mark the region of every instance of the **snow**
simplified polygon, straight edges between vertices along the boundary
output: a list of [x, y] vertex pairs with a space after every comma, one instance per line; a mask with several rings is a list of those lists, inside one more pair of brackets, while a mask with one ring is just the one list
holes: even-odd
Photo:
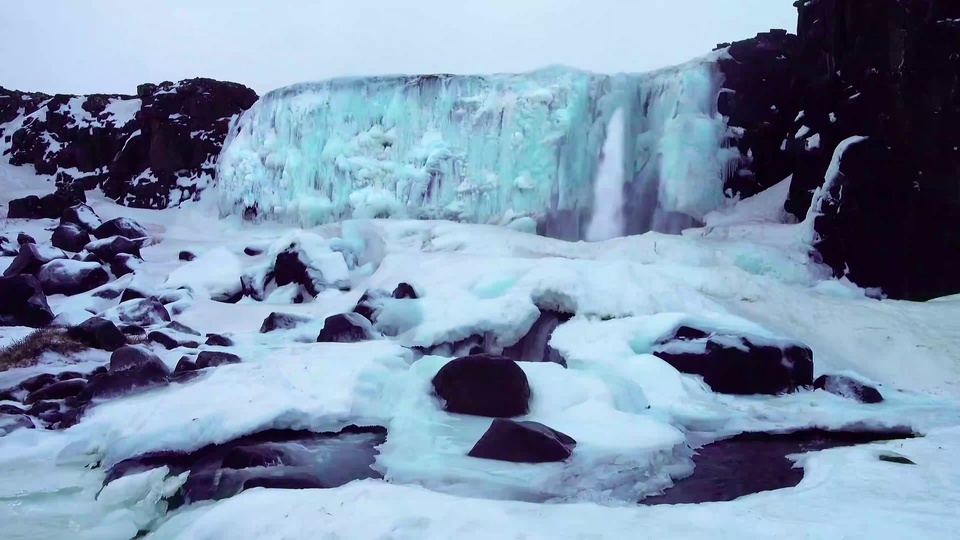
[[715, 111], [721, 83], [714, 56], [651, 74], [604, 76], [557, 66], [521, 75], [352, 78], [291, 86], [266, 94], [234, 124], [217, 166], [221, 214], [240, 214], [256, 206], [258, 218], [311, 226], [352, 217], [445, 218], [477, 223], [500, 223], [505, 215], [537, 218], [554, 211], [584, 209], [594, 206], [592, 179], [596, 176], [605, 130], [616, 110], [623, 110], [623, 120], [613, 127], [624, 140], [626, 155], [608, 166], [621, 166], [626, 180], [639, 176], [639, 190], [650, 192], [644, 211], [634, 219], [636, 231], [680, 232], [671, 214], [684, 214], [694, 221], [723, 204], [722, 184], [739, 153], [727, 146], [728, 132], [724, 118]]
[[[958, 473], [952, 459], [960, 445], [960, 303], [954, 297], [926, 303], [880, 300], [810, 260], [807, 223], [789, 223], [782, 210], [790, 178], [761, 194], [704, 214], [704, 226], [675, 235], [653, 233], [589, 243], [543, 238], [504, 226], [398, 219], [357, 219], [306, 229], [275, 223], [246, 224], [237, 215], [219, 219], [212, 197], [172, 212], [123, 208], [92, 191], [89, 202], [104, 220], [124, 215], [140, 222], [156, 242], [142, 249], [144, 266], [107, 286], [157, 291], [186, 285], [195, 291], [175, 319], [202, 332], [229, 333], [243, 362], [205, 370], [195, 379], [95, 404], [78, 425], [64, 431], [18, 430], [0, 438], [0, 520], [8, 537], [130, 539], [145, 527], [149, 538], [500, 538], [653, 536], [675, 538], [732, 537], [741, 538], [952, 537], [957, 529]], [[225, 500], [193, 505], [166, 514], [164, 500], [182, 480], [161, 468], [120, 479], [102, 488], [106, 466], [141, 453], [160, 450], [187, 451], [270, 428], [334, 431], [351, 424], [386, 426], [389, 434], [375, 465], [387, 480], [363, 480], [333, 489], [299, 490], [252, 489]], [[430, 378], [450, 359], [409, 350], [479, 335], [494, 348], [512, 345], [528, 331], [543, 308], [577, 313], [553, 332], [551, 343], [569, 365], [521, 363], [534, 392], [528, 418], [566, 433], [579, 441], [570, 460], [530, 466], [464, 457], [491, 421], [445, 413], [429, 391]], [[689, 472], [690, 445], [750, 430], [790, 430], [814, 426], [832, 428], [910, 426], [924, 438], [818, 452], [797, 457], [806, 474], [800, 486], [717, 504], [637, 507], [638, 496], [658, 492]], [[761, 341], [799, 341], [813, 348], [816, 373], [844, 374], [878, 386], [886, 402], [868, 407], [822, 391], [743, 397], [713, 394], [698, 377], [682, 374], [650, 353], [655, 342], [681, 324], [758, 336]], [[292, 246], [328, 279], [348, 281], [350, 291], [327, 290], [310, 303], [283, 305], [246, 299], [234, 305], [213, 301], [208, 296]], [[325, 316], [350, 311], [366, 289], [392, 290], [401, 281], [413, 284], [421, 298], [385, 301], [378, 319], [397, 334], [357, 344], [315, 343]], [[109, 352], [92, 351], [69, 359], [45, 357], [38, 366], [0, 372], [0, 390], [42, 372], [89, 371], [108, 362]], [[0, 167], [0, 202], [48, 187], [17, 169]], [[49, 299], [54, 313], [105, 312], [118, 303], [88, 294]], [[262, 319], [275, 310], [310, 317], [313, 322], [292, 330], [259, 334]], [[2, 232], [25, 231], [46, 243], [52, 220], [7, 220]], [[902, 454], [919, 465], [907, 466], [878, 461], [881, 451]], [[0, 346], [32, 330], [0, 327]], [[834, 157], [823, 192], [836, 177], [847, 141]], [[184, 351], [153, 349], [172, 368]], [[274, 289], [269, 301], [287, 302], [291, 291]], [[184, 248], [199, 255], [192, 263], [177, 260]], [[241, 255], [247, 245], [265, 250], [262, 256]], [[505, 217], [505, 223], [527, 223], [520, 212]], [[401, 136], [384, 129], [377, 141]], [[441, 147], [424, 145], [429, 160]]]
[[816, 134], [806, 139], [805, 144], [805, 150], [810, 151], [817, 148], [820, 148], [821, 142], [821, 134]]

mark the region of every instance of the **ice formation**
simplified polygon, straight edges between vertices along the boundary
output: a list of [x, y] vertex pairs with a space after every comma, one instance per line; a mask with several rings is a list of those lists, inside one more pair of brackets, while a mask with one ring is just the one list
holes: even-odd
[[618, 109], [610, 120], [607, 139], [603, 147], [603, 153], [594, 184], [594, 195], [593, 214], [588, 227], [586, 239], [590, 241], [601, 241], [622, 236], [625, 228], [623, 212], [624, 198], [624, 166], [623, 161], [625, 156], [623, 111]]
[[[355, 217], [443, 218], [469, 222], [507, 224], [520, 218], [534, 218], [549, 229], [551, 220], [564, 220], [573, 237], [581, 238], [596, 204], [593, 187], [608, 126], [623, 130], [624, 233], [676, 232], [723, 205], [723, 180], [740, 154], [726, 145], [730, 135], [716, 105], [723, 79], [716, 66], [717, 55], [649, 74], [599, 75], [558, 66], [520, 75], [468, 76], [399, 76], [342, 79], [289, 86], [265, 95], [235, 122], [218, 163], [219, 203], [222, 214], [238, 213], [308, 226]], [[624, 121], [611, 125], [611, 117], [621, 109]]]

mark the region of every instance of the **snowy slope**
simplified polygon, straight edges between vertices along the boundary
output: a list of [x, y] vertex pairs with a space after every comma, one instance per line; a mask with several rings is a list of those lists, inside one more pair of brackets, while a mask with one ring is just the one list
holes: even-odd
[[[22, 429], [0, 438], [0, 520], [6, 538], [133, 538], [139, 530], [152, 530], [150, 538], [336, 538], [705, 537], [767, 538], [899, 537], [920, 532], [927, 538], [949, 538], [960, 526], [954, 507], [960, 498], [951, 457], [960, 447], [960, 303], [950, 299], [924, 304], [875, 300], [809, 261], [803, 226], [778, 222], [786, 189], [778, 189], [706, 218], [708, 226], [678, 235], [649, 234], [593, 243], [569, 243], [499, 227], [434, 221], [360, 220], [297, 231], [283, 224], [248, 224], [235, 215], [221, 220], [211, 198], [173, 211], [132, 210], [94, 196], [92, 204], [103, 219], [124, 215], [143, 223], [155, 242], [141, 251], [146, 262], [130, 281], [146, 288], [181, 282], [209, 290], [235, 269], [260, 264], [242, 250], [288, 238], [315, 238], [315, 246], [354, 240], [360, 230], [383, 239], [384, 257], [369, 253], [370, 268], [350, 270], [351, 290], [327, 290], [313, 302], [293, 305], [244, 300], [228, 305], [194, 293], [176, 319], [201, 331], [229, 333], [243, 362], [218, 367], [199, 378], [96, 405], [78, 425], [61, 432]], [[386, 477], [323, 490], [253, 489], [220, 502], [195, 504], [166, 515], [162, 497], [181, 481], [159, 469], [124, 478], [99, 496], [106, 465], [153, 450], [191, 450], [269, 428], [336, 430], [350, 423], [385, 426], [389, 433], [374, 466]], [[449, 359], [415, 354], [412, 350], [484, 333], [499, 346], [511, 345], [527, 332], [545, 304], [577, 315], [555, 331], [551, 343], [567, 360], [568, 370], [552, 364], [524, 364], [535, 398], [528, 418], [571, 434], [580, 442], [572, 459], [557, 464], [521, 465], [466, 458], [463, 454], [490, 422], [440, 411], [428, 390], [430, 378]], [[665, 488], [690, 471], [688, 444], [751, 430], [789, 430], [808, 427], [908, 427], [926, 434], [924, 438], [821, 452], [798, 458], [808, 473], [799, 487], [754, 495], [728, 503], [637, 508], [632, 501]], [[814, 350], [817, 373], [846, 373], [878, 384], [887, 401], [870, 407], [823, 392], [800, 392], [783, 396], [737, 397], [712, 393], [699, 378], [682, 374], [649, 353], [654, 341], [680, 322], [804, 342]], [[272, 310], [322, 318], [351, 309], [365, 289], [391, 289], [400, 281], [411, 282], [422, 298], [385, 303], [382, 316], [392, 321], [396, 336], [354, 345], [314, 343], [319, 324], [263, 335], [257, 330]], [[53, 222], [6, 220], [2, 232], [26, 231], [44, 242]], [[38, 373], [79, 367], [50, 363], [0, 375], [0, 387]], [[55, 312], [90, 305], [82, 296], [49, 298]], [[877, 461], [880, 450], [894, 450], [919, 464], [909, 467]], [[0, 182], [6, 186], [29, 185], [15, 168], [2, 168]], [[162, 361], [172, 368], [185, 351], [156, 349]], [[106, 362], [107, 352], [79, 358], [87, 366]], [[23, 329], [0, 329], [0, 341], [23, 336]], [[191, 264], [177, 259], [184, 248], [201, 256]], [[15, 188], [1, 198], [24, 195]]]

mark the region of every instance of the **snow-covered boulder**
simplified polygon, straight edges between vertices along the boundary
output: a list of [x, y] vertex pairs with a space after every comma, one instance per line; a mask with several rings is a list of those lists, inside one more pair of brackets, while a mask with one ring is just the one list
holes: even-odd
[[97, 263], [77, 261], [66, 259], [50, 261], [42, 267], [38, 274], [38, 279], [45, 294], [49, 295], [62, 294], [70, 296], [92, 290], [109, 282], [110, 278], [106, 271]]
[[848, 376], [829, 374], [825, 374], [817, 378], [814, 382], [814, 388], [823, 390], [836, 395], [863, 403], [870, 404], [879, 403], [883, 401], [882, 395], [875, 387], [868, 385]]
[[69, 223], [76, 225], [91, 234], [102, 224], [102, 220], [91, 207], [82, 203], [70, 207], [65, 210], [60, 219], [61, 225]]
[[61, 223], [53, 232], [51, 238], [51, 242], [53, 246], [63, 250], [76, 253], [82, 251], [86, 245], [90, 242], [90, 237], [89, 233], [77, 225], [70, 223]]
[[361, 316], [355, 313], [344, 313], [327, 317], [324, 322], [324, 325], [318, 336], [317, 341], [325, 343], [353, 343], [367, 340], [373, 338], [373, 329], [369, 322]]
[[22, 243], [17, 256], [5, 271], [3, 275], [7, 277], [24, 274], [36, 276], [42, 267], [53, 260], [62, 259], [68, 259], [67, 255], [61, 250], [57, 248], [46, 246], [41, 246], [34, 243]]
[[94, 234], [97, 238], [102, 239], [119, 236], [134, 240], [148, 237], [146, 229], [134, 220], [124, 217], [119, 217], [103, 223], [95, 229]]
[[78, 339], [96, 348], [112, 352], [127, 344], [127, 339], [121, 330], [112, 322], [101, 317], [92, 317], [73, 327], [68, 330], [68, 335], [75, 339]]

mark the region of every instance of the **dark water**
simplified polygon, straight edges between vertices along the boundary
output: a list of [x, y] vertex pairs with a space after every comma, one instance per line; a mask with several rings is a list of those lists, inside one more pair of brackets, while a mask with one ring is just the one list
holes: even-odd
[[694, 458], [695, 470], [691, 477], [679, 481], [662, 495], [644, 499], [638, 502], [645, 505], [678, 504], [730, 501], [749, 494], [797, 486], [803, 478], [803, 468], [794, 468], [794, 462], [785, 456], [789, 455], [838, 447], [859, 445], [879, 441], [909, 438], [914, 436], [910, 430], [897, 430], [880, 432], [829, 431], [815, 429], [783, 434], [746, 433], [699, 448]]

